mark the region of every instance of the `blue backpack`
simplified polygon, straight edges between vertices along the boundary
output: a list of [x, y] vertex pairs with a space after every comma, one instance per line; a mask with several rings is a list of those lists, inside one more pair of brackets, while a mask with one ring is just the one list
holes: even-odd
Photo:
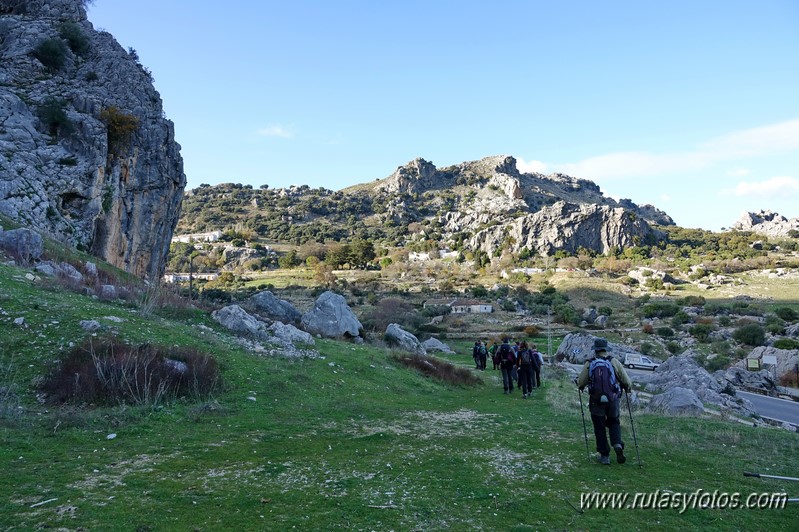
[[620, 395], [621, 391], [620, 387], [617, 381], [614, 369], [610, 360], [602, 358], [596, 358], [589, 364], [589, 394], [591, 402], [601, 404], [608, 403], [617, 400]]

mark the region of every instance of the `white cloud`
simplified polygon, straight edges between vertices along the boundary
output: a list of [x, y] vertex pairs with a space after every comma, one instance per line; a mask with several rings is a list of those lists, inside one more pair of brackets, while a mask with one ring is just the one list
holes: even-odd
[[750, 157], [765, 156], [785, 152], [799, 150], [799, 118], [780, 123], [733, 132], [701, 143], [694, 150], [660, 154], [648, 152], [617, 152], [593, 157], [574, 163], [545, 165], [565, 173], [577, 177], [598, 181], [614, 179], [649, 177], [671, 173], [701, 170], [715, 164]]
[[526, 161], [522, 159], [517, 157], [517, 169], [522, 173], [539, 173], [544, 174], [548, 173], [548, 165], [541, 161], [534, 160], [530, 161]]
[[660, 196], [660, 200], [664, 202], [670, 202], [672, 198], [671, 197], [671, 196], [667, 194], [663, 194]]
[[746, 176], [750, 174], [750, 170], [745, 168], [738, 168], [727, 172], [727, 175], [731, 177], [742, 177]]
[[746, 197], [750, 197], [754, 196], [762, 198], [777, 199], [785, 199], [787, 197], [799, 194], [799, 179], [787, 176], [777, 176], [765, 181], [757, 182], [740, 182], [732, 192], [735, 196]]
[[294, 138], [294, 133], [288, 129], [283, 126], [279, 125], [270, 125], [260, 129], [256, 132], [260, 136], [269, 137], [290, 138]]

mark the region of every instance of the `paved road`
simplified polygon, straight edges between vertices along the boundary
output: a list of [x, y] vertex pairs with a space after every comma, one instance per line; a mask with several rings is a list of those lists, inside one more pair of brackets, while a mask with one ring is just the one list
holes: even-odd
[[793, 401], [769, 397], [747, 392], [737, 391], [737, 395], [742, 397], [751, 401], [756, 411], [762, 416], [799, 425], [799, 403]]

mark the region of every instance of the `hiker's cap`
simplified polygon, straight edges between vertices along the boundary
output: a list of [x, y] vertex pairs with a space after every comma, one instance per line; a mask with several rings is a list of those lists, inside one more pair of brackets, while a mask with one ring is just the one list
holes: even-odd
[[594, 352], [607, 351], [608, 345], [606, 340], [601, 338], [596, 338], [594, 342]]

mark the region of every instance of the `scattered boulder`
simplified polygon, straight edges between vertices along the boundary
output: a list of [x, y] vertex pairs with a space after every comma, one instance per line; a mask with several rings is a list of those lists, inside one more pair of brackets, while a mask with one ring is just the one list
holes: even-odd
[[112, 300], [117, 298], [118, 294], [116, 286], [112, 285], [105, 284], [100, 286], [100, 294], [99, 294], [102, 299]]
[[81, 328], [89, 332], [98, 331], [102, 326], [98, 321], [94, 320], [80, 320], [79, 324]]
[[302, 318], [302, 314], [290, 303], [284, 300], [279, 299], [269, 291], [264, 291], [255, 294], [248, 300], [256, 313], [271, 320], [291, 324], [299, 324]]
[[363, 326], [347, 304], [344, 297], [327, 290], [316, 300], [314, 308], [302, 316], [301, 321], [302, 328], [312, 334], [327, 338], [356, 338], [362, 336]]
[[164, 365], [169, 371], [171, 373], [181, 376], [187, 374], [189, 369], [188, 365], [185, 362], [168, 358], [164, 360]]
[[657, 393], [658, 391], [674, 387], [681, 387], [689, 389], [697, 393], [701, 390], [707, 389], [718, 393], [723, 389], [719, 382], [696, 362], [691, 356], [691, 351], [687, 351], [681, 355], [672, 356], [654, 370], [652, 377], [646, 387], [646, 392]]
[[[788, 350], [775, 348], [770, 346], [760, 346], [754, 348], [747, 357], [762, 360], [764, 356], [775, 356], [777, 361], [776, 369], [776, 373], [778, 377], [788, 372], [793, 372], [796, 364], [799, 364], [799, 350], [795, 349]], [[745, 368], [746, 361], [744, 360], [738, 364], [740, 367]], [[770, 367], [765, 369], [772, 369]]]
[[[594, 355], [593, 345], [597, 337], [586, 333], [569, 333], [562, 341], [555, 355], [558, 361], [564, 360], [571, 363], [578, 364], [583, 364], [586, 360], [590, 360]], [[628, 346], [608, 342], [608, 352], [610, 356], [622, 360], [626, 353], [640, 354], [634, 349]]]
[[211, 313], [212, 318], [226, 328], [235, 332], [251, 335], [262, 339], [268, 336], [265, 331], [266, 324], [248, 313], [238, 305], [231, 305], [215, 311]]
[[388, 325], [384, 335], [384, 339], [389, 346], [405, 351], [412, 352], [421, 355], [426, 355], [427, 353], [425, 349], [413, 334], [404, 330], [397, 323], [393, 323]]
[[275, 321], [267, 328], [271, 333], [278, 338], [293, 343], [302, 343], [311, 345], [315, 345], [315, 341], [312, 335], [306, 332], [301, 330], [290, 324], [285, 324], [279, 321]]
[[8, 253], [25, 261], [39, 260], [43, 252], [43, 240], [40, 234], [27, 228], [19, 228], [0, 232], [0, 249], [4, 250]]
[[756, 389], [770, 394], [776, 393], [777, 385], [771, 372], [765, 369], [758, 371], [750, 371], [740, 367], [732, 366], [723, 373], [722, 378], [722, 383], [728, 382], [735, 387], [741, 389]]
[[600, 316], [597, 316], [593, 323], [597, 326], [602, 328], [606, 328], [609, 319], [608, 316], [602, 315], [598, 315]]
[[437, 339], [431, 337], [420, 344], [428, 353], [432, 352], [455, 353], [449, 346]]
[[705, 410], [702, 403], [693, 390], [681, 387], [673, 387], [665, 392], [652, 397], [647, 407], [649, 411], [674, 415], [699, 415], [703, 414]]

